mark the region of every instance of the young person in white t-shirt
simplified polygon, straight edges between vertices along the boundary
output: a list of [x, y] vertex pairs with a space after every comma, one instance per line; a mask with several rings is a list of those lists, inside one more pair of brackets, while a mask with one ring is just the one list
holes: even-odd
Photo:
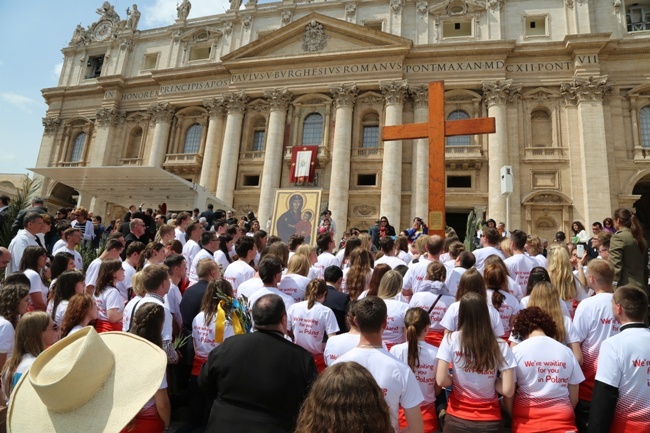
[[47, 252], [44, 248], [37, 246], [29, 246], [24, 250], [20, 265], [20, 271], [29, 279], [30, 285], [30, 289], [29, 294], [31, 302], [35, 310], [46, 311], [46, 305], [49, 288], [44, 283], [40, 272], [45, 268], [47, 260]]
[[281, 297], [285, 305], [285, 309], [288, 310], [294, 303], [294, 299], [290, 296], [280, 291], [277, 287], [282, 277], [283, 265], [281, 259], [273, 255], [267, 255], [260, 262], [258, 272], [263, 284], [263, 287], [253, 293], [249, 299], [249, 308], [252, 309], [252, 307], [259, 298], [267, 294], [275, 294]]
[[[194, 257], [198, 254], [202, 247], [198, 244], [204, 232], [200, 223], [196, 222], [192, 222], [187, 226], [186, 233], [187, 242], [183, 245], [183, 255], [185, 258], [188, 265], [187, 270], [187, 277], [191, 279], [191, 264], [193, 263]], [[211, 238], [215, 236], [215, 235], [211, 233]], [[195, 283], [198, 280], [194, 280]]]
[[[15, 329], [19, 319], [23, 315], [27, 312], [29, 305], [29, 285], [25, 282], [21, 283], [16, 281], [4, 285], [0, 292], [0, 372], [8, 358], [12, 356], [15, 342]], [[24, 275], [14, 274], [21, 277], [25, 279]]]
[[112, 331], [122, 331], [122, 323], [125, 301], [121, 296], [115, 285], [124, 279], [124, 270], [122, 267], [122, 262], [118, 259], [108, 259], [103, 261], [100, 267], [94, 294], [98, 309], [98, 318], [95, 327], [98, 333]]
[[327, 365], [331, 366], [338, 358], [359, 345], [360, 336], [360, 332], [355, 322], [355, 309], [356, 301], [351, 301], [348, 305], [345, 318], [349, 331], [332, 337], [327, 340], [324, 351], [324, 358]]
[[341, 265], [338, 259], [332, 254], [336, 246], [336, 244], [330, 231], [319, 235], [318, 237], [317, 244], [322, 251], [318, 258], [317, 262], [313, 265], [317, 273], [317, 278], [322, 279], [324, 275], [324, 270], [328, 267], [333, 265], [340, 266]]
[[117, 284], [117, 288], [124, 300], [127, 301], [131, 298], [132, 290], [132, 279], [136, 272], [140, 258], [146, 247], [142, 242], [134, 241], [129, 244], [126, 251], [126, 257], [122, 264], [122, 266], [125, 272], [125, 279]]
[[455, 298], [448, 293], [447, 288], [444, 282], [446, 278], [446, 268], [441, 262], [431, 262], [428, 267], [427, 272], [427, 279], [421, 287], [424, 289], [414, 294], [409, 302], [409, 307], [419, 307], [429, 314], [430, 327], [424, 341], [438, 348], [444, 335], [445, 328], [440, 323], [450, 305], [455, 302]]
[[612, 307], [614, 316], [621, 324], [620, 333], [602, 342], [598, 359], [598, 364], [591, 404], [591, 411], [589, 421], [589, 432], [600, 433], [614, 432], [635, 433], [647, 432], [650, 415], [650, 389], [648, 385], [650, 378], [648, 361], [650, 357], [650, 331], [645, 323], [648, 316], [648, 297], [645, 290], [631, 285], [617, 287], [613, 296]]
[[124, 238], [116, 238], [114, 239], [109, 239], [106, 244], [104, 251], [98, 258], [92, 261], [86, 271], [85, 277], [86, 293], [93, 295], [95, 290], [95, 286], [97, 281], [99, 269], [103, 261], [107, 259], [120, 259], [120, 255], [124, 249], [123, 239]]
[[84, 275], [75, 269], [75, 270], [63, 272], [56, 280], [54, 284], [51, 298], [48, 303], [46, 312], [50, 315], [59, 327], [61, 324], [70, 299], [76, 294], [80, 294], [85, 292]]
[[318, 371], [322, 372], [326, 367], [323, 353], [325, 346], [323, 342], [326, 334], [330, 339], [340, 330], [332, 310], [322, 304], [327, 296], [328, 290], [327, 285], [324, 280], [313, 279], [306, 288], [306, 300], [291, 305], [287, 311], [287, 328], [295, 343], [310, 352], [314, 358]]
[[[460, 300], [458, 324], [458, 330], [449, 334], [442, 340], [437, 356], [438, 360], [436, 379], [440, 387], [454, 386], [450, 395], [445, 420], [445, 430], [454, 431], [499, 431], [502, 427], [501, 413], [497, 393], [511, 398], [515, 391], [514, 357], [506, 342], [494, 335], [490, 328], [490, 316], [486, 299], [478, 293], [472, 292], [464, 295]], [[453, 365], [453, 374], [449, 374], [449, 368]], [[472, 338], [464, 338], [465, 334]]]
[[580, 302], [588, 297], [584, 288], [573, 273], [573, 269], [567, 249], [563, 246], [557, 245], [553, 245], [548, 251], [548, 262], [547, 269], [553, 286], [557, 288], [561, 297], [572, 316], [574, 315], [575, 307], [576, 302]]
[[218, 236], [218, 249], [214, 252], [213, 256], [216, 263], [220, 265], [222, 274], [226, 271], [228, 267], [233, 261], [229, 253], [234, 247], [234, 242], [232, 236], [228, 234], [225, 234]]
[[254, 259], [257, 252], [257, 248], [253, 239], [247, 236], [242, 236], [237, 242], [235, 247], [238, 258], [238, 260], [230, 264], [224, 273], [224, 278], [231, 283], [235, 296], [238, 296], [238, 288], [240, 284], [252, 278], [255, 274], [255, 269], [248, 264]]
[[[173, 318], [173, 334], [177, 335], [179, 334], [183, 324], [183, 318], [181, 313], [180, 304], [182, 299], [182, 295], [179, 287], [182, 281], [185, 277], [187, 273], [187, 263], [184, 256], [177, 254], [173, 254], [165, 258], [164, 264], [167, 266], [170, 280], [170, 288], [168, 292], [164, 297], [166, 305], [169, 309]], [[212, 261], [212, 257], [206, 257], [207, 260]]]
[[361, 247], [357, 247], [350, 253], [349, 260], [349, 267], [343, 269], [343, 274], [341, 286], [341, 291], [348, 294], [352, 300], [358, 300], [362, 293], [368, 290], [372, 276], [373, 271], [372, 267], [372, 257], [369, 251]]
[[215, 256], [215, 252], [219, 250], [219, 237], [214, 232], [206, 231], [200, 235], [200, 244], [201, 248], [200, 251], [195, 254], [192, 261], [190, 262], [186, 260], [186, 265], [188, 269], [187, 273], [189, 280], [189, 286], [187, 287], [194, 285], [199, 279], [197, 272], [197, 264], [202, 260], [208, 258], [216, 262]]
[[64, 245], [52, 250], [52, 255], [55, 255], [60, 252], [66, 252], [74, 256], [74, 260], [75, 266], [79, 271], [83, 271], [83, 262], [82, 258], [80, 254], [76, 249], [77, 245], [81, 243], [83, 239], [83, 235], [78, 228], [70, 228], [64, 231], [63, 236], [65, 243]]
[[428, 264], [432, 261], [438, 261], [444, 245], [444, 239], [438, 235], [432, 235], [426, 239], [426, 246], [428, 255], [426, 260], [421, 256], [415, 265], [412, 261], [408, 270], [404, 276], [404, 280], [402, 293], [406, 296], [410, 296], [420, 290], [420, 286], [426, 278]]
[[461, 251], [458, 255], [454, 263], [454, 267], [450, 269], [446, 268], [446, 274], [445, 284], [449, 295], [455, 297], [460, 279], [464, 273], [475, 265], [475, 257], [473, 253], [469, 251]]
[[510, 276], [519, 284], [521, 293], [524, 293], [526, 289], [527, 283], [531, 270], [538, 265], [538, 261], [530, 257], [525, 251], [525, 247], [528, 236], [524, 231], [516, 230], [511, 233], [510, 242], [510, 247], [513, 255], [504, 260]]
[[412, 433], [423, 433], [424, 430], [420, 405], [424, 399], [416, 378], [413, 372], [408, 366], [388, 352], [383, 346], [382, 340], [383, 330], [387, 324], [387, 312], [386, 303], [380, 298], [373, 296], [369, 296], [355, 303], [355, 321], [361, 333], [359, 345], [338, 358], [333, 364], [352, 361], [358, 363], [370, 371], [379, 386], [384, 392], [384, 396], [389, 408], [392, 424], [395, 431], [399, 431], [398, 409], [402, 406], [408, 427], [405, 431]]
[[513, 321], [512, 335], [523, 341], [512, 349], [516, 364], [515, 368], [517, 388], [514, 398], [505, 398], [506, 408], [513, 418], [512, 433], [565, 432], [576, 431], [574, 408], [578, 401], [578, 385], [585, 379], [573, 353], [563, 344], [557, 341], [556, 324], [551, 316], [538, 307], [530, 306], [518, 314]]
[[[407, 342], [396, 345], [391, 348], [390, 353], [408, 365], [415, 375], [424, 398], [420, 406], [425, 432], [438, 431], [438, 421], [436, 409], [436, 397], [440, 390], [436, 383], [437, 357], [437, 348], [424, 341], [431, 324], [430, 319], [426, 311], [420, 308], [410, 308], [405, 315], [405, 323], [407, 338]], [[407, 425], [402, 411], [400, 411], [400, 428], [404, 429]]]
[[483, 231], [480, 237], [481, 248], [476, 249], [472, 251], [476, 260], [475, 266], [482, 274], [484, 267], [484, 262], [486, 258], [492, 255], [498, 255], [503, 261], [506, 258], [499, 246], [502, 240], [501, 236], [496, 228], [488, 227], [483, 230]]
[[73, 295], [70, 300], [61, 324], [60, 326], [61, 338], [63, 338], [74, 333], [95, 322], [98, 316], [98, 311], [96, 301], [92, 296], [85, 293]]
[[405, 264], [403, 260], [395, 256], [394, 245], [395, 247], [395, 242], [391, 236], [385, 236], [379, 240], [379, 246], [382, 252], [383, 252], [383, 256], [379, 258], [375, 261], [375, 265], [384, 263], [389, 265], [393, 269], [398, 266]]
[[310, 267], [310, 263], [308, 258], [302, 255], [295, 255], [289, 262], [288, 268], [286, 274], [283, 275], [282, 279], [278, 285], [278, 289], [282, 292], [292, 297], [296, 303], [305, 300], [305, 291], [307, 286], [311, 280], [307, 277]]
[[183, 246], [187, 243], [186, 235], [186, 229], [188, 225], [193, 221], [190, 214], [186, 212], [180, 212], [176, 218], [176, 226], [174, 230], [174, 236], [176, 240], [180, 241]]
[[[461, 277], [456, 295], [456, 302], [452, 303], [448, 308], [439, 324], [445, 329], [445, 335], [458, 329], [459, 317], [460, 300], [466, 293], [476, 293], [484, 298], [487, 306], [487, 294], [484, 280], [480, 273], [474, 267], [464, 273]], [[498, 338], [504, 335], [504, 331], [498, 310], [488, 304], [488, 313], [490, 320], [491, 327]]]
[[495, 263], [490, 263], [485, 266], [483, 274], [487, 290], [487, 296], [488, 304], [492, 306], [498, 310], [502, 325], [504, 329], [504, 338], [508, 339], [510, 332], [510, 324], [511, 320], [519, 311], [521, 307], [517, 298], [508, 291], [508, 277], [506, 268]]
[[398, 299], [401, 294], [401, 289], [403, 282], [402, 276], [398, 271], [390, 270], [384, 275], [379, 284], [378, 295], [386, 304], [387, 308], [387, 324], [382, 335], [382, 339], [386, 344], [389, 351], [393, 345], [405, 342], [405, 331], [404, 319], [406, 312], [409, 308], [408, 304]]

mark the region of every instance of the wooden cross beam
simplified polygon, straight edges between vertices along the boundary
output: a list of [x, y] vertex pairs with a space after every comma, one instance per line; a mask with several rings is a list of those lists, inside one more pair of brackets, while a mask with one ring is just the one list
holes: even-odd
[[428, 100], [429, 116], [428, 123], [419, 123], [403, 125], [387, 126], [382, 128], [382, 141], [388, 141], [410, 139], [429, 138], [429, 176], [428, 214], [429, 234], [437, 234], [444, 237], [446, 225], [445, 216], [445, 138], [451, 136], [468, 135], [492, 133], [496, 131], [494, 118], [477, 118], [445, 121], [444, 81], [439, 81], [429, 82], [428, 93]]

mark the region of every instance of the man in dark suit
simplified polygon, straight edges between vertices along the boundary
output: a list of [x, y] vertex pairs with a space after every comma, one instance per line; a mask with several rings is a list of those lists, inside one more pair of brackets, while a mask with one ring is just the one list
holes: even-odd
[[348, 305], [350, 301], [349, 295], [340, 292], [343, 274], [341, 268], [337, 266], [328, 266], [324, 272], [324, 278], [328, 288], [328, 292], [323, 305], [330, 308], [334, 313], [340, 330], [339, 333], [344, 333], [349, 331], [346, 320], [346, 316]]
[[256, 332], [232, 337], [227, 339], [210, 353], [208, 360], [203, 366], [198, 380], [200, 388], [209, 396], [214, 398], [206, 433], [226, 430], [230, 433], [288, 433], [293, 432], [301, 405], [317, 375], [316, 366], [311, 353], [283, 338], [287, 330], [287, 316], [282, 298], [274, 293], [260, 297], [253, 306], [252, 314]]

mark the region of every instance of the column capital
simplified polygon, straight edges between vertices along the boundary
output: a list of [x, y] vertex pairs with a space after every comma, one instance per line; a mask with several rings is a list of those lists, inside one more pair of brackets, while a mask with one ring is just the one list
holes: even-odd
[[270, 111], [278, 111], [276, 110], [285, 111], [293, 96], [286, 88], [275, 88], [273, 89], [268, 89], [264, 91], [264, 96], [268, 102], [270, 106]]
[[408, 90], [412, 97], [414, 101], [416, 108], [428, 108], [428, 85], [425, 83], [421, 84], [409, 86]]
[[397, 104], [402, 104], [408, 90], [407, 80], [398, 80], [394, 81], [383, 81], [379, 83], [380, 90], [385, 98], [386, 105]]
[[208, 111], [210, 117], [217, 117], [226, 114], [226, 103], [224, 98], [205, 98], [203, 101], [203, 105]]
[[96, 111], [96, 121], [97, 125], [102, 127], [107, 126], [114, 126], [124, 121], [126, 117], [126, 112], [118, 109], [114, 107], [108, 108], [101, 108]]
[[574, 77], [572, 81], [561, 83], [560, 87], [561, 95], [564, 97], [566, 105], [576, 105], [581, 102], [586, 101], [596, 101], [607, 102], [613, 90], [613, 85], [608, 82], [608, 76], [595, 77], [591, 76], [587, 78]]
[[522, 84], [513, 84], [512, 80], [498, 80], [493, 82], [483, 82], [482, 87], [485, 104], [489, 107], [498, 104], [504, 104], [510, 102], [512, 102], [521, 96], [521, 92]]
[[356, 97], [358, 93], [358, 89], [356, 83], [339, 83], [341, 84], [330, 85], [330, 91], [334, 97], [335, 108], [344, 107], [352, 107], [356, 101]]
[[43, 117], [42, 119], [42, 123], [44, 127], [44, 133], [46, 134], [50, 134], [55, 133], [60, 125], [61, 121], [62, 120], [58, 117]]
[[164, 122], [171, 122], [173, 116], [175, 112], [175, 108], [168, 102], [158, 103], [150, 105], [147, 110], [148, 114], [154, 119], [155, 123]]
[[225, 97], [226, 106], [229, 113], [243, 113], [250, 98], [243, 92], [239, 92], [237, 93], [231, 94]]

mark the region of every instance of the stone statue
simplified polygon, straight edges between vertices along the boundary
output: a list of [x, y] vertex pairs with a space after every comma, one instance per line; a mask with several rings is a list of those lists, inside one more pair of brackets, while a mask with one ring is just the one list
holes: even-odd
[[239, 10], [241, 6], [242, 0], [229, 0], [230, 6], [229, 10], [231, 11], [235, 11]]
[[177, 6], [177, 15], [179, 20], [186, 20], [189, 14], [191, 8], [191, 4], [189, 0], [183, 0], [181, 4]]
[[114, 7], [107, 1], [105, 1], [102, 6], [96, 10], [96, 13], [102, 16], [103, 19], [107, 19], [115, 23], [119, 23], [120, 19], [119, 15], [115, 12]]
[[133, 8], [132, 12], [129, 8], [127, 8], [126, 13], [128, 17], [127, 24], [127, 28], [129, 28], [133, 30], [136, 30], [138, 25], [141, 14], [137, 8], [137, 4], [133, 4]]
[[73, 36], [70, 42], [70, 45], [76, 45], [78, 46], [87, 43], [89, 38], [88, 33], [81, 25], [82, 24], [78, 24], [75, 29]]

